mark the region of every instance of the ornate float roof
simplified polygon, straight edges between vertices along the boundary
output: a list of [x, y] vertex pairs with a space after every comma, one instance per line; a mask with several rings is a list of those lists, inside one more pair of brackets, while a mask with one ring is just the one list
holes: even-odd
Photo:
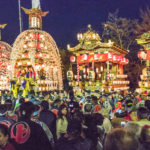
[[136, 39], [137, 43], [143, 46], [145, 50], [150, 49], [150, 31], [143, 33], [140, 37], [139, 39]]
[[[74, 47], [70, 48], [68, 48], [69, 51], [75, 53], [84, 53], [84, 51], [90, 51], [88, 52], [92, 51], [93, 53], [94, 49], [96, 51], [100, 51], [102, 52], [106, 51], [106, 47], [108, 51], [108, 49], [113, 49], [117, 51], [119, 53], [128, 54], [128, 51], [125, 50], [120, 48], [120, 47], [116, 45], [110, 40], [106, 43], [101, 42], [101, 39], [98, 33], [97, 33], [93, 30], [92, 29], [90, 25], [88, 25], [88, 30], [84, 33], [79, 33], [77, 36], [79, 43], [79, 44]], [[105, 48], [105, 50], [104, 51], [101, 49], [99, 48]]]

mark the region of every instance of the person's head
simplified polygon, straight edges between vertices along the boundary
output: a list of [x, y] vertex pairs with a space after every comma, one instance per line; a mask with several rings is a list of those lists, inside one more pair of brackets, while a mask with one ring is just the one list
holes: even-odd
[[21, 104], [25, 102], [25, 100], [22, 96], [19, 100], [20, 105]]
[[97, 98], [96, 96], [92, 96], [92, 103], [95, 104], [96, 104], [98, 99]]
[[130, 121], [126, 123], [125, 127], [127, 131], [133, 135], [136, 135], [134, 136], [139, 137], [141, 132], [141, 129], [140, 124], [139, 126], [136, 122]]
[[145, 106], [150, 112], [150, 100], [146, 100], [145, 102]]
[[12, 105], [12, 100], [8, 99], [5, 101], [5, 104], [7, 108], [7, 110], [12, 110], [13, 103]]
[[40, 105], [41, 105], [42, 109], [44, 110], [48, 110], [49, 108], [49, 103], [47, 101], [43, 100]]
[[119, 129], [114, 129], [110, 132], [107, 134], [104, 145], [104, 150], [137, 150], [138, 148], [138, 142], [137, 138], [134, 137], [136, 136], [131, 135], [128, 131], [122, 128], [117, 128]]
[[0, 104], [0, 116], [5, 116], [7, 111], [7, 106], [4, 104]]
[[38, 105], [34, 105], [34, 111], [32, 115], [32, 119], [38, 119], [40, 114], [40, 106]]
[[149, 150], [150, 148], [150, 126], [146, 125], [142, 128], [141, 133], [139, 140], [142, 145], [143, 145], [146, 150]]
[[67, 109], [66, 105], [62, 104], [63, 105], [60, 105], [58, 113], [58, 117], [61, 118], [62, 118], [62, 117], [67, 115]]
[[60, 99], [56, 99], [53, 104], [55, 108], [56, 107], [59, 108], [61, 104], [61, 100]]
[[82, 128], [81, 123], [79, 120], [75, 119], [72, 119], [74, 120], [70, 120], [68, 123], [67, 130], [68, 135], [73, 136], [71, 137], [76, 137], [80, 136]]
[[137, 116], [139, 120], [144, 119], [146, 119], [148, 116], [148, 110], [146, 108], [142, 107], [141, 107], [139, 108], [138, 108], [137, 112]]
[[94, 113], [93, 116], [93, 121], [94, 121], [96, 125], [100, 125], [100, 127], [103, 123], [104, 118], [101, 114], [97, 113]]
[[3, 147], [1, 148], [6, 147], [4, 146], [8, 143], [9, 137], [9, 132], [8, 127], [2, 124], [0, 124], [0, 147]]
[[33, 113], [35, 108], [33, 103], [31, 102], [25, 102], [20, 105], [19, 113], [20, 112], [19, 114], [21, 115], [19, 116], [27, 119], [30, 119], [32, 114]]
[[84, 113], [91, 113], [92, 109], [92, 104], [90, 103], [88, 103], [84, 105]]

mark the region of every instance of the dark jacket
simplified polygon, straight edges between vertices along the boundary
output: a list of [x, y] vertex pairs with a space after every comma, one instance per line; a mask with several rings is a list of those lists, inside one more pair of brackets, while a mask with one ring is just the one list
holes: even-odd
[[78, 137], [78, 138], [70, 140], [69, 140], [66, 138], [60, 138], [58, 142], [57, 142], [55, 147], [54, 150], [92, 150], [92, 142], [90, 140], [81, 138], [82, 137]]
[[48, 127], [52, 133], [54, 138], [54, 140], [55, 142], [57, 138], [56, 137], [56, 115], [49, 110], [43, 110], [40, 112], [39, 121], [40, 121], [44, 122]]
[[18, 146], [17, 145], [17, 150], [52, 150], [51, 145], [47, 137], [47, 136], [44, 131], [40, 125], [28, 119], [19, 119], [19, 121], [14, 124], [11, 128], [11, 138], [15, 140], [17, 142]]

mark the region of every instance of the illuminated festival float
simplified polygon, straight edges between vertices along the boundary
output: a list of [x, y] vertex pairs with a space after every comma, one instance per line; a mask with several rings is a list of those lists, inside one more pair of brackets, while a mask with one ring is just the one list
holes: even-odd
[[6, 25], [7, 24], [4, 24], [0, 25], [0, 91], [4, 91], [9, 90], [9, 70], [10, 64], [9, 64], [11, 49], [12, 49], [10, 45], [5, 42], [1, 41], [1, 31]]
[[107, 92], [112, 91], [125, 91], [129, 89], [128, 85], [130, 81], [127, 81], [127, 75], [124, 74], [124, 68], [123, 70], [124, 65], [128, 64], [129, 60], [125, 58], [125, 55], [129, 53], [127, 51], [122, 49], [117, 46], [110, 40], [106, 43], [101, 42], [101, 39], [99, 35], [93, 30], [92, 30], [90, 25], [88, 25], [88, 29], [87, 32], [77, 34], [77, 38], [79, 42], [80, 43], [76, 46], [72, 48], [68, 44], [68, 49], [72, 56], [70, 56], [70, 60], [71, 64], [69, 71], [67, 72], [67, 76], [69, 81], [69, 85], [74, 87], [75, 88], [80, 87], [80, 89], [84, 89], [94, 91], [98, 90], [99, 91], [103, 91]]
[[139, 39], [136, 39], [138, 44], [139, 44], [144, 48], [138, 52], [138, 58], [142, 60], [143, 62], [144, 60], [146, 65], [145, 67], [142, 71], [142, 75], [139, 77], [141, 77], [141, 81], [139, 81], [139, 87], [141, 88], [137, 89], [138, 92], [143, 93], [149, 93], [150, 91], [150, 31], [148, 32], [146, 32], [141, 35]]
[[11, 88], [13, 93], [16, 98], [17, 96], [18, 91], [22, 91], [23, 98], [24, 97], [28, 95], [30, 91], [38, 92], [42, 92], [56, 90], [62, 90], [63, 88], [62, 76], [61, 61], [59, 51], [55, 42], [53, 38], [49, 34], [42, 30], [42, 17], [46, 16], [49, 12], [43, 12], [41, 9], [37, 8], [28, 9], [22, 8], [23, 9], [25, 13], [29, 15], [29, 29], [21, 33], [16, 39], [13, 45], [11, 56]]

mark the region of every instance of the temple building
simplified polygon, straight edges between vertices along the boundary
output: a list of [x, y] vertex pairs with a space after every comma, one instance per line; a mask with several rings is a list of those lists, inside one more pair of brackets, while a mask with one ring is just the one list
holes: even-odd
[[87, 32], [77, 34], [77, 38], [79, 42], [79, 44], [72, 48], [68, 44], [68, 49], [71, 54], [70, 60], [71, 64], [69, 71], [67, 72], [67, 76], [69, 81], [69, 85], [74, 87], [79, 87], [83, 89], [94, 91], [98, 90], [99, 91], [107, 91], [105, 92], [114, 91], [125, 91], [129, 89], [128, 85], [129, 81], [127, 80], [127, 76], [124, 72], [124, 65], [128, 64], [129, 60], [124, 57], [128, 54], [128, 51], [122, 49], [116, 45], [110, 40], [106, 43], [101, 42], [101, 39], [99, 35], [93, 29], [92, 31], [91, 25], [88, 25], [88, 29]]
[[29, 15], [29, 29], [21, 33], [18, 36], [15, 41], [13, 45], [11, 56], [11, 74], [10, 74], [12, 81], [11, 79], [11, 84], [13, 89], [13, 93], [17, 96], [17, 92], [21, 91], [22, 89], [23, 93], [23, 97], [27, 96], [30, 91], [34, 91], [36, 92], [41, 91], [62, 90], [63, 88], [62, 75], [61, 60], [60, 56], [59, 51], [55, 42], [51, 35], [46, 32], [42, 30], [42, 17], [46, 16], [49, 12], [43, 12], [40, 8], [41, 7], [37, 6], [38, 8], [34, 8], [30, 9], [22, 8], [27, 15]]
[[138, 55], [139, 59], [142, 59], [140, 60], [145, 62], [145, 66], [143, 70], [142, 71], [142, 75], [140, 77], [141, 81], [139, 81], [139, 89], [138, 87], [137, 92], [142, 93], [149, 93], [150, 91], [150, 31], [143, 33], [140, 37], [139, 39], [136, 39], [138, 44], [139, 44], [144, 48], [138, 52]]

